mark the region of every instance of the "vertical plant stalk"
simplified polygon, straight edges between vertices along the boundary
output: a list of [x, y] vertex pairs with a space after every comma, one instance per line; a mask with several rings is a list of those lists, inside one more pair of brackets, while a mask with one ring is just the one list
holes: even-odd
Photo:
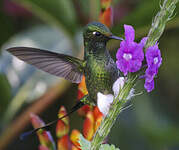
[[150, 29], [148, 35], [148, 39], [146, 43], [145, 48], [149, 48], [148, 47], [153, 45], [158, 41], [162, 34], [165, 28], [167, 21], [171, 20], [173, 18], [173, 14], [176, 7], [176, 5], [179, 0], [164, 0], [163, 5], [160, 5], [161, 10], [158, 12], [156, 16], [155, 16]]
[[[127, 101], [127, 97], [129, 93], [133, 87], [136, 81], [137, 77], [131, 76], [129, 77], [128, 75], [128, 81], [120, 91], [118, 97], [114, 99], [113, 103], [110, 109], [108, 114], [103, 120], [101, 124], [93, 138], [92, 143], [91, 141], [91, 146], [90, 150], [98, 150], [100, 146], [108, 135], [119, 114], [121, 113], [123, 108]], [[145, 48], [152, 46], [158, 41], [164, 30], [166, 24], [172, 17], [174, 11], [176, 7], [176, 4], [179, 0], [164, 0], [162, 5], [159, 7], [161, 8], [160, 10], [155, 17], [152, 23], [151, 29], [150, 30], [148, 34], [148, 39], [146, 43]]]

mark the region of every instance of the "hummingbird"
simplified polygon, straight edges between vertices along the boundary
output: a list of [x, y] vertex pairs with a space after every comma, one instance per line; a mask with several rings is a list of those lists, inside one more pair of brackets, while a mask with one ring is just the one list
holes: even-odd
[[84, 59], [82, 60], [71, 56], [43, 50], [37, 48], [25, 47], [14, 47], [7, 49], [7, 51], [22, 60], [38, 68], [39, 69], [49, 73], [56, 76], [65, 78], [73, 83], [80, 83], [83, 75], [85, 76], [85, 80], [87, 89], [89, 93], [83, 97], [72, 109], [68, 114], [56, 120], [51, 122], [45, 126], [40, 128], [35, 129], [31, 132], [28, 132], [25, 136], [36, 131], [43, 128], [47, 129], [50, 125], [65, 117], [71, 113], [75, 111], [81, 107], [85, 104], [92, 104], [90, 103], [97, 104], [97, 93], [100, 92], [104, 94], [113, 94], [112, 86], [115, 81], [121, 76], [122, 76], [120, 72], [117, 68], [117, 66], [106, 47], [108, 41], [112, 39], [119, 40], [123, 40], [123, 39], [112, 34], [108, 27], [98, 22], [93, 22], [86, 25], [83, 30], [84, 46]]

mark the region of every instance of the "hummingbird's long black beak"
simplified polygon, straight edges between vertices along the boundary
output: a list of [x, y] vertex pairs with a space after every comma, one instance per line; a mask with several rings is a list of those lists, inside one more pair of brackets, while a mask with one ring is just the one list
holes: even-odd
[[121, 40], [121, 41], [125, 39], [122, 38], [117, 36], [112, 35], [108, 37], [111, 39]]

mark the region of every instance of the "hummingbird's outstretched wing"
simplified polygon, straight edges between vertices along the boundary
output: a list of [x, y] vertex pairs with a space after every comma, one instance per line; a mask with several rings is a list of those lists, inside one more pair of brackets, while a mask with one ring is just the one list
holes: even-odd
[[15, 56], [24, 61], [44, 71], [57, 76], [62, 77], [74, 83], [78, 83], [81, 81], [83, 73], [84, 65], [83, 67], [84, 61], [74, 57], [66, 55], [39, 49], [35, 48], [25, 47], [13, 47], [6, 50], [11, 53]]

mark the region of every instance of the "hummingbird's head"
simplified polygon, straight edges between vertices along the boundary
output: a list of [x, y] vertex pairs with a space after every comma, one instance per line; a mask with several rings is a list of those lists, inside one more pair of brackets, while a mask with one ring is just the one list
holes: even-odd
[[104, 24], [97, 22], [93, 22], [88, 24], [87, 24], [83, 31], [83, 36], [86, 41], [91, 41], [102, 42], [106, 42], [111, 39], [122, 40], [122, 38], [115, 36], [112, 34], [108, 27], [107, 28]]

